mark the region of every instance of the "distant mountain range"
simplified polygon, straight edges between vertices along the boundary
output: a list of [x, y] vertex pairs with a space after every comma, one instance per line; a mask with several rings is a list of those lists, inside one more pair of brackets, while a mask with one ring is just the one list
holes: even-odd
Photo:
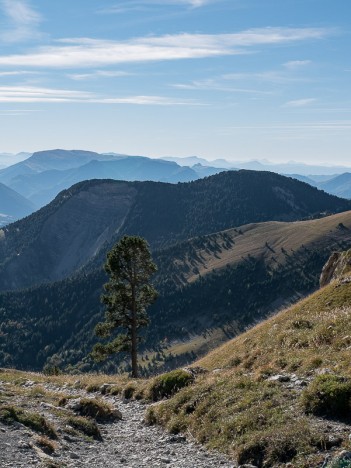
[[189, 181], [217, 173], [222, 170], [197, 164], [193, 168], [181, 166], [174, 162], [137, 156], [128, 156], [113, 154], [100, 154], [92, 152], [79, 151], [51, 150], [35, 153], [24, 161], [20, 162], [0, 171], [0, 181], [30, 200], [37, 206], [41, 207], [53, 200], [58, 193], [81, 181], [95, 179], [109, 179], [132, 181], [138, 180], [143, 181], [147, 180], [174, 183]]
[[55, 200], [29, 217], [5, 228], [3, 238], [0, 244], [0, 290], [27, 287], [47, 281], [55, 281], [66, 277], [93, 261], [99, 266], [103, 261], [107, 250], [122, 234], [141, 235], [147, 239], [153, 249], [164, 247], [192, 237], [204, 235], [252, 222], [275, 220], [289, 221], [343, 211], [351, 210], [351, 202], [328, 194], [299, 181], [269, 172], [241, 171], [229, 171], [189, 183], [169, 184], [157, 182], [121, 182], [109, 180], [95, 180], [83, 182], [63, 191]]
[[[142, 156], [131, 156], [115, 153], [99, 153], [88, 151], [74, 150], [70, 151], [57, 149], [37, 152], [32, 155], [28, 153], [21, 153], [14, 155], [7, 153], [0, 154], [0, 163], [8, 166], [0, 170], [0, 182], [10, 188], [29, 201], [32, 211], [49, 203], [62, 191], [81, 181], [96, 179], [109, 179], [131, 181], [156, 181], [174, 183], [192, 181], [228, 170], [234, 171], [242, 169], [265, 171], [280, 173], [304, 182], [340, 197], [351, 198], [351, 175], [345, 172], [345, 167], [337, 166], [333, 167], [313, 166], [298, 163], [274, 164], [267, 161], [230, 162], [220, 158], [210, 162], [205, 159], [194, 156], [185, 158], [169, 157], [154, 159]], [[0, 216], [0, 225], [5, 225], [19, 218], [16, 206]]]
[[25, 152], [21, 152], [16, 154], [8, 153], [0, 153], [0, 168], [4, 168], [10, 166], [19, 162], [23, 161], [28, 158], [33, 154], [31, 153]]
[[228, 169], [243, 169], [261, 171], [269, 171], [288, 175], [297, 174], [303, 176], [309, 176], [314, 180], [314, 175], [319, 176], [328, 176], [332, 177], [345, 172], [350, 171], [350, 167], [344, 166], [333, 166], [311, 165], [296, 162], [280, 163], [275, 163], [265, 160], [239, 161], [228, 161], [224, 159], [217, 159], [213, 161], [208, 161], [205, 159], [194, 156], [190, 157], [164, 157], [164, 159], [176, 162], [180, 165], [187, 166], [192, 166], [198, 163], [202, 164], [202, 165]]

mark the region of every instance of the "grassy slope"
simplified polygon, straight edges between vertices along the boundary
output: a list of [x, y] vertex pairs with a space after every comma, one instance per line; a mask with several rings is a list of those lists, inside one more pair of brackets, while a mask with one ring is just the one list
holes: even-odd
[[[222, 269], [224, 273], [227, 266], [234, 267], [249, 257], [263, 260], [266, 266], [275, 270], [285, 267], [291, 256], [295, 254], [294, 261], [299, 258], [304, 269], [303, 259], [307, 251], [339, 250], [351, 243], [351, 211], [320, 219], [288, 223], [280, 222], [271, 222], [250, 224], [236, 229], [232, 229], [198, 239], [194, 239], [182, 244], [179, 248], [179, 252], [174, 252], [172, 248], [165, 250], [161, 256], [173, 258], [173, 264], [172, 279], [176, 285], [184, 285], [193, 283], [200, 278], [215, 272], [220, 275]], [[220, 328], [211, 328], [207, 334], [195, 335], [189, 340], [172, 343], [165, 352], [166, 355], [172, 354], [176, 356], [191, 352], [200, 355], [205, 353], [229, 339], [226, 333]], [[298, 295], [287, 299], [280, 298], [276, 293], [276, 302], [270, 306], [272, 312], [295, 300]], [[344, 229], [339, 227], [340, 222], [344, 225]], [[160, 276], [164, 275], [164, 271], [160, 270]]]
[[[185, 284], [193, 281], [212, 272], [240, 262], [249, 255], [255, 258], [264, 258], [267, 264], [272, 266], [286, 263], [287, 253], [296, 251], [304, 247], [309, 248], [313, 246], [319, 248], [328, 245], [332, 242], [351, 239], [351, 211], [349, 211], [319, 219], [293, 222], [276, 222], [254, 223], [224, 231], [201, 238], [196, 238], [183, 243], [184, 249], [180, 246], [180, 251], [178, 255], [173, 253], [171, 248], [165, 250], [163, 256], [172, 255], [178, 284]], [[340, 228], [339, 223], [344, 224], [344, 229]]]
[[350, 361], [351, 357], [351, 283], [337, 281], [217, 349], [195, 364], [208, 369], [209, 373], [165, 403], [157, 406], [152, 410], [151, 419], [155, 419], [173, 431], [188, 431], [199, 440], [211, 447], [225, 451], [243, 463], [253, 462], [259, 466], [281, 466], [290, 461], [297, 467], [318, 467], [325, 457], [323, 451], [333, 437], [340, 437], [341, 446], [350, 447], [348, 437], [351, 427], [334, 421], [326, 421], [304, 414], [301, 401], [302, 388], [270, 380], [268, 376], [280, 374], [296, 375], [307, 382], [312, 381], [321, 370], [326, 368], [332, 373], [345, 377], [351, 377]]

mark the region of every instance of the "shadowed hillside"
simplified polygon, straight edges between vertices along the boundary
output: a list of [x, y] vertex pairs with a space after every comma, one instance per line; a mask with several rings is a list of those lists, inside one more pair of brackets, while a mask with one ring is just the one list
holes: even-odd
[[275, 220], [291, 221], [307, 217], [319, 216], [323, 213], [345, 211], [351, 207], [351, 202], [329, 195], [296, 180], [268, 172], [240, 171], [223, 173], [190, 183], [169, 184], [146, 182], [122, 182], [106, 180], [84, 182], [60, 193], [52, 203], [25, 219], [5, 228], [0, 241], [0, 290], [22, 288], [45, 282], [63, 279], [88, 264], [99, 266], [103, 263], [106, 252], [116, 240], [124, 234], [141, 235], [147, 239], [153, 250], [163, 248], [189, 238], [207, 234], [248, 223]]

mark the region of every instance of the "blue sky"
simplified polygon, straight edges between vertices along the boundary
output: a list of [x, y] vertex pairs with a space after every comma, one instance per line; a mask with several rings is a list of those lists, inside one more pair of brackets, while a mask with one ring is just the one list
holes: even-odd
[[32, 151], [60, 147], [146, 155], [154, 157], [198, 155], [209, 159], [224, 158], [231, 160], [268, 159], [272, 161], [296, 161], [331, 164], [340, 163], [351, 165], [351, 80], [350, 27], [351, 3], [346, 0], [61, 0], [0, 0], [0, 152]]

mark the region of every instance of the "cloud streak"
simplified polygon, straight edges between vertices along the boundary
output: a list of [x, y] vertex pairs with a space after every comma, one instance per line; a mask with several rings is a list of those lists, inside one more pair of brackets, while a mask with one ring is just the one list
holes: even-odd
[[5, 27], [0, 34], [0, 40], [7, 42], [18, 42], [31, 39], [39, 36], [37, 28], [42, 20], [41, 15], [32, 8], [27, 0], [0, 0], [0, 8], [7, 19], [8, 27]]
[[289, 101], [284, 104], [284, 107], [289, 107], [296, 108], [305, 107], [317, 101], [317, 99], [313, 98], [305, 98], [303, 99], [293, 100]]
[[39, 68], [77, 68], [109, 66], [124, 63], [134, 63], [202, 58], [251, 53], [253, 47], [257, 48], [263, 46], [288, 44], [310, 40], [318, 40], [328, 36], [329, 30], [321, 28], [264, 28], [247, 30], [238, 33], [210, 35], [204, 34], [181, 34], [138, 38], [125, 41], [111, 41], [83, 38], [61, 40], [59, 45], [39, 48], [31, 53], [14, 55], [0, 56], [0, 66], [19, 66]]
[[119, 2], [119, 3], [103, 9], [99, 10], [99, 13], [108, 14], [119, 14], [132, 11], [139, 10], [144, 10], [150, 8], [162, 6], [162, 7], [169, 6], [183, 6], [193, 8], [197, 8], [205, 6], [205, 5], [219, 1], [219, 0], [134, 0], [126, 2]]
[[196, 101], [184, 99], [182, 100], [171, 97], [143, 95], [116, 97], [107, 97], [98, 95], [94, 93], [82, 91], [72, 90], [24, 86], [0, 86], [0, 103], [88, 103], [111, 104], [155, 105], [158, 106], [167, 106], [202, 105]]

